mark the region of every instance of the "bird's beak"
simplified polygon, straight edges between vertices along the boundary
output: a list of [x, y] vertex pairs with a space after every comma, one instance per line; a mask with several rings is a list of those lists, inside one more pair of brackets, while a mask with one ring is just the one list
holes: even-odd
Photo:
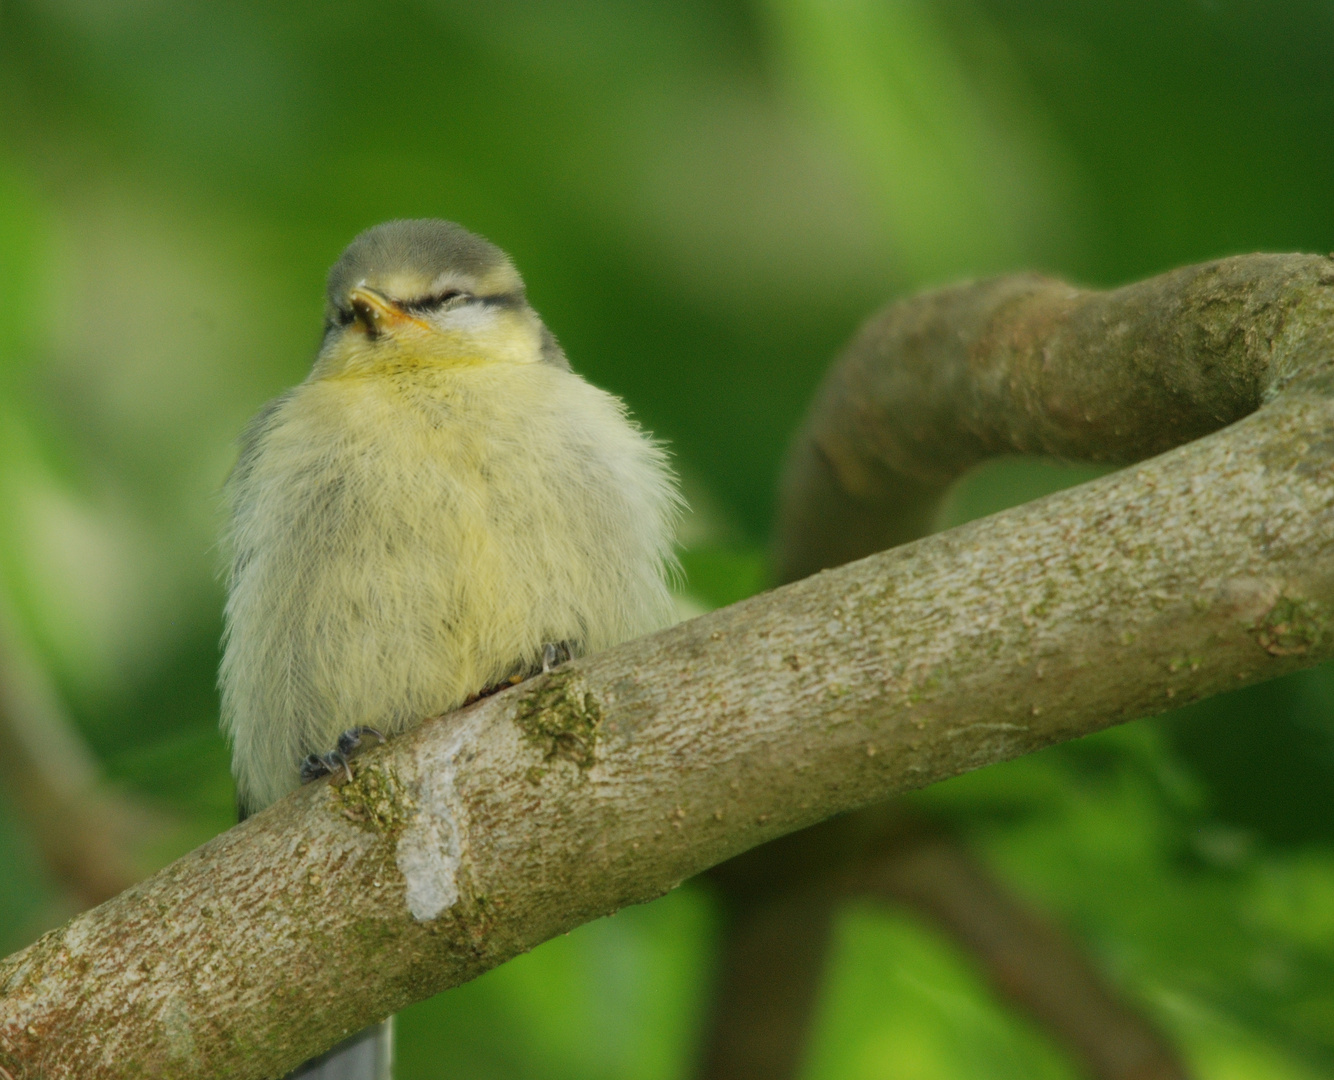
[[423, 329], [430, 329], [427, 325], [407, 312], [387, 297], [365, 285], [359, 285], [351, 290], [348, 299], [358, 322], [371, 338], [405, 328], [410, 325]]

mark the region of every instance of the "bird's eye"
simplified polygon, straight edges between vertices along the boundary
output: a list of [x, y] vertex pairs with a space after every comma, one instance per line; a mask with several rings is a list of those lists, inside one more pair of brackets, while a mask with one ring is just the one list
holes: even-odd
[[336, 320], [338, 325], [345, 327], [351, 324], [356, 318], [354, 311], [350, 309], [344, 309], [340, 307], [337, 310]]
[[437, 294], [420, 298], [404, 303], [402, 307], [411, 312], [418, 313], [439, 310], [451, 301], [455, 301], [461, 298], [471, 298], [471, 294], [459, 289], [449, 289]]

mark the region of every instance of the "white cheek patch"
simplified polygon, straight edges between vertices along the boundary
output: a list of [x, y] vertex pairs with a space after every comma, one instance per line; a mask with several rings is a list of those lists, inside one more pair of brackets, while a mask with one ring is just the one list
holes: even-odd
[[538, 324], [535, 319], [516, 313], [513, 308], [478, 302], [470, 302], [451, 308], [437, 316], [434, 322], [444, 338], [459, 355], [476, 357], [487, 360], [525, 364], [540, 360], [542, 344]]
[[442, 326], [449, 330], [476, 335], [487, 333], [494, 330], [498, 325], [498, 310], [482, 303], [470, 302], [448, 310], [441, 319]]

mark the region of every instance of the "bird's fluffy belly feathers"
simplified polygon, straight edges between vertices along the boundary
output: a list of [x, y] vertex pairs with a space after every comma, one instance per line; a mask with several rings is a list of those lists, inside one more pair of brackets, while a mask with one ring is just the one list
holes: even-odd
[[232, 740], [242, 804], [257, 809], [296, 786], [302, 756], [331, 748], [339, 732], [363, 723], [394, 731], [458, 705], [469, 695], [539, 661], [544, 642], [571, 641], [579, 652], [597, 650], [657, 628], [669, 619], [670, 601], [664, 580], [676, 507], [662, 452], [629, 422], [619, 401], [551, 364], [481, 364], [309, 381], [274, 403], [252, 425], [233, 479], [232, 576], [221, 677], [224, 725]]

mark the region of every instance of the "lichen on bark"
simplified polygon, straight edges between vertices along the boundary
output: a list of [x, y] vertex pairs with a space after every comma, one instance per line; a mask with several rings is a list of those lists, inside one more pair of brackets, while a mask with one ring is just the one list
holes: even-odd
[[332, 782], [329, 787], [330, 797], [345, 819], [376, 833], [396, 835], [408, 824], [416, 808], [411, 794], [390, 765], [377, 763], [361, 763], [354, 760], [350, 767], [354, 770], [353, 778], [344, 782]]
[[[570, 761], [583, 771], [595, 764], [603, 712], [595, 695], [581, 687], [576, 675], [570, 671], [554, 671], [541, 676], [537, 685], [525, 691], [516, 708], [514, 719], [528, 741], [542, 752], [544, 764], [559, 759]], [[530, 779], [540, 780], [542, 773], [530, 771]]]
[[1311, 600], [1281, 596], [1256, 627], [1258, 643], [1272, 656], [1300, 656], [1320, 646], [1325, 635], [1328, 618], [1321, 610], [1321, 605]]

